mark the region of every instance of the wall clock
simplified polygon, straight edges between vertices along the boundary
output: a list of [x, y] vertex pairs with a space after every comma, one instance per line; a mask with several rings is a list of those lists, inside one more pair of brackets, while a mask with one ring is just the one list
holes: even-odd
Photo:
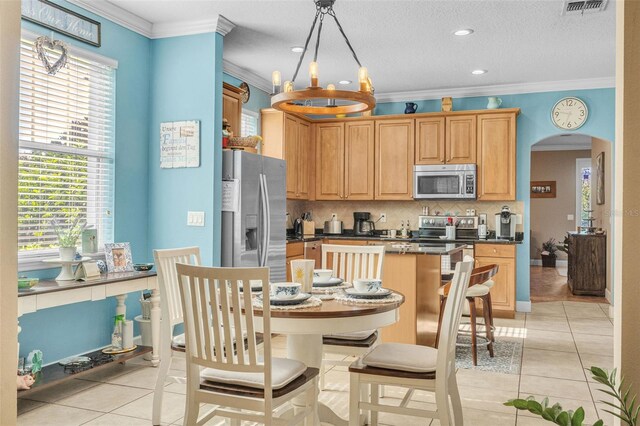
[[588, 116], [588, 109], [584, 101], [576, 97], [566, 97], [559, 100], [554, 106], [551, 111], [551, 118], [554, 125], [559, 128], [565, 130], [576, 130], [586, 123]]
[[246, 104], [249, 101], [250, 97], [250, 89], [247, 83], [246, 82], [242, 82], [239, 87], [239, 88], [243, 90], [241, 97], [242, 102]]

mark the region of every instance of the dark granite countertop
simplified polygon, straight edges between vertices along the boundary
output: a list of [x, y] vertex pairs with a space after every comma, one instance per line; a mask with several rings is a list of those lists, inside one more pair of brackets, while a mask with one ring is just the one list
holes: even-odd
[[350, 240], [377, 241], [403, 243], [431, 243], [450, 244], [454, 243], [467, 244], [522, 244], [522, 233], [516, 236], [516, 240], [496, 239], [495, 234], [491, 234], [488, 238], [483, 240], [477, 239], [455, 239], [423, 238], [416, 237], [400, 238], [391, 238], [383, 235], [363, 236], [356, 236], [349, 233], [337, 235], [329, 235], [318, 233], [313, 236], [305, 236], [297, 237], [293, 235], [287, 235], [287, 243], [300, 242], [309, 242], [324, 239], [341, 240], [339, 239]]

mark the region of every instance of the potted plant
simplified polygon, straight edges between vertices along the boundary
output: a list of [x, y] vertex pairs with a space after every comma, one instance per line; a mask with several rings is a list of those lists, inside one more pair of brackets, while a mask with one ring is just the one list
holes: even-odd
[[[626, 385], [623, 377], [618, 384], [616, 368], [609, 374], [606, 370], [593, 366], [587, 370], [595, 381], [607, 388], [598, 390], [613, 398], [612, 402], [605, 400], [599, 402], [612, 408], [604, 411], [620, 419], [622, 424], [628, 426], [638, 426], [638, 417], [640, 409], [636, 404], [636, 396], [631, 394], [631, 385]], [[554, 424], [565, 426], [584, 426], [585, 410], [581, 406], [575, 410], [566, 411], [557, 403], [549, 407], [548, 397], [540, 402], [536, 401], [532, 395], [525, 399], [515, 399], [508, 401], [504, 405], [531, 412]], [[604, 422], [599, 419], [592, 426], [603, 426]]]
[[551, 267], [556, 268], [556, 261], [557, 243], [554, 238], [550, 238], [549, 240], [545, 241], [542, 245], [541, 255], [542, 261], [542, 267]]
[[82, 233], [86, 227], [86, 223], [78, 217], [76, 217], [70, 226], [66, 226], [56, 219], [52, 219], [52, 227], [57, 236], [59, 248], [60, 260], [65, 261], [69, 261], [74, 260], [77, 249], [76, 244]]

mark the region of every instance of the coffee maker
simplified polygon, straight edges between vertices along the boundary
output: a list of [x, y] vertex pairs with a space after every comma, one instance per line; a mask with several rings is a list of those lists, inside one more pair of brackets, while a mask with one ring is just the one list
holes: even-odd
[[501, 212], [495, 214], [495, 218], [496, 236], [497, 239], [508, 239], [512, 240], [515, 239], [516, 227], [518, 220], [518, 215], [511, 212], [509, 206], [503, 206]]
[[354, 226], [353, 230], [355, 235], [360, 236], [368, 236], [373, 235], [375, 229], [374, 222], [370, 220], [370, 216], [371, 216], [369, 212], [354, 212]]

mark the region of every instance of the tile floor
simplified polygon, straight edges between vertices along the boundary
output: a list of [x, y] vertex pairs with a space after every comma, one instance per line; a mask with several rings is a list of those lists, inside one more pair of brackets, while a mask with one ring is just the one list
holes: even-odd
[[[521, 375], [512, 375], [461, 369], [457, 373], [462, 400], [466, 426], [498, 425], [539, 426], [551, 424], [501, 404], [508, 399], [533, 395], [539, 399], [549, 395], [551, 402], [560, 402], [565, 409], [584, 407], [588, 424], [601, 417], [607, 425], [612, 424], [612, 418], [603, 411], [603, 404], [597, 402], [605, 396], [597, 391], [598, 387], [583, 369], [593, 364], [611, 370], [613, 364], [612, 321], [607, 317], [608, 305], [567, 301], [534, 303], [531, 314], [520, 314], [513, 320], [496, 319], [498, 339], [524, 339]], [[151, 408], [156, 371], [143, 360], [139, 359], [80, 379], [74, 379], [49, 390], [29, 395], [29, 399], [19, 399], [18, 425], [150, 425]], [[335, 367], [327, 373], [327, 390], [321, 393], [320, 399], [345, 418], [348, 411], [348, 374], [344, 367]], [[185, 398], [183, 385], [167, 384], [162, 417], [164, 424], [181, 424]], [[402, 416], [382, 414], [379, 423], [391, 425], [425, 425], [424, 420]], [[434, 404], [428, 394], [417, 392], [410, 406], [423, 407]], [[396, 404], [402, 396], [398, 388], [387, 388], [385, 401]], [[276, 337], [273, 342], [275, 355], [283, 355], [286, 351], [284, 337]], [[184, 360], [179, 359], [173, 363], [174, 373], [184, 370]], [[209, 424], [223, 424], [222, 420], [214, 419]], [[430, 425], [439, 425], [435, 419]]]

